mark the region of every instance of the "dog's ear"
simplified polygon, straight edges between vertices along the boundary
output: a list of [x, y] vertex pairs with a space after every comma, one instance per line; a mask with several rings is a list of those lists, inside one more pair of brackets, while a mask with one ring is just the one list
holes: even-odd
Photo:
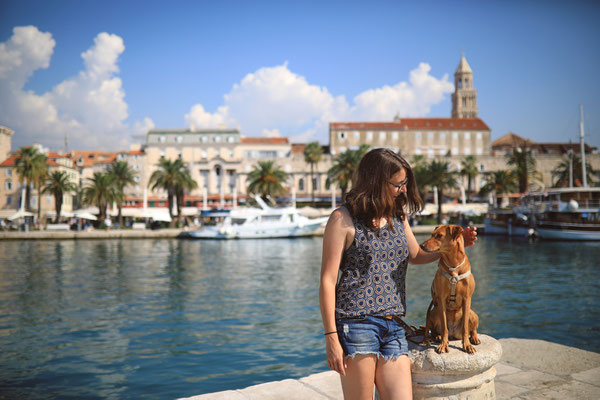
[[453, 226], [451, 229], [451, 231], [452, 239], [455, 240], [464, 232], [463, 228], [459, 226]]

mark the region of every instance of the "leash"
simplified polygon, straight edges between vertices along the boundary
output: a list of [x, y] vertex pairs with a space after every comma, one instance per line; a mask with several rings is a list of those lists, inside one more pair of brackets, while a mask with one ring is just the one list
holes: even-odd
[[414, 339], [415, 337], [424, 336], [425, 332], [425, 326], [421, 325], [418, 329], [415, 325], [409, 325], [398, 316], [394, 316], [393, 319], [402, 326], [405, 331], [405, 338], [415, 344], [420, 344], [420, 342]]
[[455, 267], [451, 267], [441, 258], [442, 263], [448, 268], [450, 272], [452, 272], [460, 268], [465, 262], [467, 258], [466, 255], [463, 260], [459, 265]]

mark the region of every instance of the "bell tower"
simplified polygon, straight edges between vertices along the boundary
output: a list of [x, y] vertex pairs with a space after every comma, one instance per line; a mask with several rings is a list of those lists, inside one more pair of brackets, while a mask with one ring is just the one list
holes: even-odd
[[455, 79], [455, 91], [452, 95], [452, 118], [478, 118], [477, 97], [477, 92], [473, 87], [473, 73], [463, 53], [461, 59], [454, 75]]

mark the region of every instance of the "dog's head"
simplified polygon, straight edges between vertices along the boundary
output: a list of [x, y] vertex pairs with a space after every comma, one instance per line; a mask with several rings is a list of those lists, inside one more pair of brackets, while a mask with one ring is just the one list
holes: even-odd
[[419, 246], [426, 252], [434, 252], [449, 253], [461, 248], [464, 248], [463, 228], [456, 225], [440, 225], [434, 229], [431, 237]]

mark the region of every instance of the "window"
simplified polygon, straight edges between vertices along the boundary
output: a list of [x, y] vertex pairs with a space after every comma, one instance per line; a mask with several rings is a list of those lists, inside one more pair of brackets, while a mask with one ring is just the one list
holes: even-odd
[[439, 137], [441, 141], [445, 141], [446, 139], [446, 132], [441, 132], [439, 135]]
[[464, 96], [462, 99], [462, 105], [463, 107], [467, 107], [467, 100]]
[[11, 177], [12, 175], [12, 168], [6, 168], [5, 167], [4, 172], [5, 177]]
[[216, 135], [213, 137], [213, 141], [216, 143], [220, 142], [221, 140], [220, 136]]
[[360, 133], [358, 131], [354, 131], [353, 134], [355, 140], [359, 140], [360, 138]]
[[12, 196], [6, 196], [6, 203], [7, 205], [11, 205], [12, 203]]
[[200, 141], [203, 143], [206, 143], [208, 141], [208, 137], [205, 135], [204, 135], [200, 137]]
[[176, 137], [176, 142], [178, 143], [182, 143], [183, 141], [183, 136], [180, 135]]
[[5, 184], [5, 190], [11, 190], [13, 189], [13, 185], [11, 181], [6, 181]]
[[470, 147], [465, 147], [464, 152], [465, 155], [469, 155], [471, 154], [471, 150]]
[[386, 132], [382, 131], [381, 131], [379, 135], [380, 142], [381, 141], [385, 141], [386, 137]]
[[483, 153], [483, 149], [480, 147], [478, 147], [476, 151], [477, 156], [478, 155], [482, 155]]
[[159, 138], [159, 142], [161, 143], [165, 143], [166, 141], [166, 137], [165, 135], [161, 135]]
[[421, 155], [422, 153], [422, 152], [421, 148], [416, 148], [415, 153], [417, 155]]
[[469, 88], [469, 80], [467, 77], [465, 80], [465, 88]]
[[372, 131], [368, 131], [367, 134], [367, 141], [372, 141], [373, 137], [373, 133]]
[[457, 147], [453, 147], [452, 150], [452, 155], [458, 155], [458, 149]]
[[458, 132], [453, 132], [452, 134], [452, 138], [453, 140], [457, 140], [458, 138]]
[[393, 140], [397, 140], [399, 138], [399, 134], [396, 130], [395, 132], [393, 132], [392, 136]]
[[234, 141], [234, 137], [232, 136], [228, 136], [227, 141], [229, 143], [233, 143]]
[[230, 150], [229, 156], [230, 158], [234, 158], [235, 155], [234, 150]]
[[477, 132], [476, 137], [477, 140], [482, 140], [482, 132]]
[[418, 143], [420, 143], [421, 139], [421, 132], [415, 132], [415, 141]]
[[312, 184], [313, 190], [317, 191], [318, 189], [319, 191], [318, 180], [315, 176], [312, 180]]
[[434, 138], [434, 134], [433, 132], [429, 132], [428, 135], [428, 139], [431, 143], [432, 142]]
[[164, 150], [161, 150], [160, 152], [160, 156], [163, 157], [165, 157], [165, 153], [166, 154]]
[[471, 135], [470, 132], [465, 132], [464, 137], [465, 140], [469, 140], [471, 139]]
[[202, 159], [206, 159], [207, 157], [207, 151], [203, 149], [202, 151], [201, 149], [201, 157]]
[[298, 185], [299, 191], [304, 191], [304, 178], [300, 178], [298, 182]]
[[346, 133], [344, 132], [339, 132], [339, 139], [346, 139]]
[[434, 155], [434, 150], [433, 148], [429, 148], [428, 147], [427, 152], [428, 157], [432, 158]]

